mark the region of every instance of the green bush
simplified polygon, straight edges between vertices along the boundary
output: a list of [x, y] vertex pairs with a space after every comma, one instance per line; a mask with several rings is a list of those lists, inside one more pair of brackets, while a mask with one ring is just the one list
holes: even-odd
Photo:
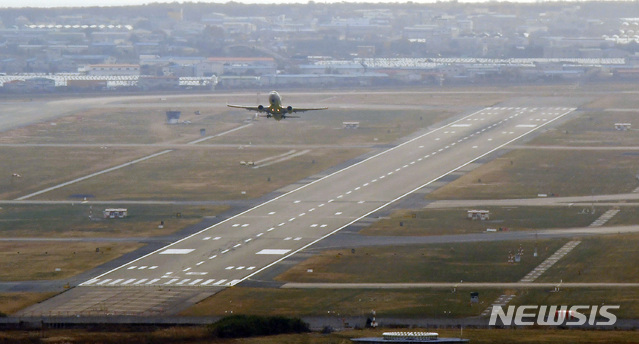
[[224, 318], [209, 326], [209, 331], [214, 337], [221, 338], [236, 338], [256, 336], [274, 335], [278, 334], [310, 332], [308, 325], [298, 318], [290, 318], [279, 316], [271, 316], [267, 317], [263, 316], [247, 315], [232, 315]]

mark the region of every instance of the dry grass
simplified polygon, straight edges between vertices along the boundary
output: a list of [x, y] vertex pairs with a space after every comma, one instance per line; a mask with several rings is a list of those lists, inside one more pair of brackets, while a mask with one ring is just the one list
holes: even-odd
[[249, 199], [258, 197], [310, 175], [320, 172], [343, 161], [361, 155], [364, 150], [333, 149], [315, 149], [306, 154], [269, 166], [257, 169], [247, 166], [240, 165], [240, 161], [256, 161], [288, 152], [290, 149], [258, 149], [217, 148], [209, 150], [179, 150], [106, 174], [102, 175], [38, 196], [37, 199], [60, 199], [72, 194], [91, 194], [102, 200], [220, 200]]
[[[170, 205], [127, 205], [128, 215], [125, 219], [103, 219], [102, 212], [104, 208], [120, 208], [119, 204], [109, 205], [95, 205], [78, 203], [74, 205], [10, 205], [0, 208], [0, 237], [56, 237], [63, 238], [111, 237], [149, 237], [167, 235], [191, 225], [198, 223], [206, 216], [214, 216], [228, 209], [228, 206], [192, 206]], [[164, 221], [164, 229], [157, 228], [161, 221]]]
[[146, 108], [96, 108], [80, 111], [72, 115], [45, 122], [35, 124], [9, 131], [0, 138], [0, 143], [96, 143], [100, 144], [123, 143], [185, 143], [199, 138], [199, 128], [206, 128], [210, 135], [215, 132], [221, 132], [239, 126], [238, 121], [234, 123], [220, 123], [217, 119], [217, 113], [206, 115], [195, 115], [190, 108], [181, 109], [183, 114], [179, 121], [192, 121], [190, 125], [166, 125], [166, 111], [171, 109], [170, 104], [164, 109]]
[[639, 168], [639, 163], [635, 157], [618, 152], [581, 151], [577, 153], [572, 151], [520, 150], [510, 152], [502, 157], [480, 167], [428, 195], [431, 199], [496, 199], [519, 198], [534, 198], [540, 193], [559, 196], [582, 196], [631, 192], [637, 187], [636, 172]]
[[[377, 283], [452, 282], [515, 282], [519, 280], [564, 244], [566, 240], [541, 240], [536, 241], [510, 242], [506, 241], [470, 243], [359, 248], [352, 250], [334, 250], [322, 252], [291, 268], [275, 279], [290, 282]], [[520, 263], [514, 264], [507, 262], [509, 252], [516, 252], [521, 246], [525, 253]], [[534, 248], [538, 248], [538, 257], [533, 257]]]
[[[114, 148], [110, 149], [90, 148], [63, 148], [37, 147], [0, 147], [0, 155], [4, 161], [0, 165], [0, 198], [5, 199], [15, 198], [95, 172], [133, 160], [137, 157], [152, 153], [155, 149], [132, 149]], [[14, 173], [18, 173], [21, 177], [13, 177]], [[62, 199], [67, 198], [69, 194], [65, 194]]]
[[274, 289], [233, 287], [226, 289], [181, 313], [186, 316], [221, 316], [233, 314], [278, 315], [301, 317], [307, 316], [368, 316], [373, 308], [380, 317], [438, 317], [445, 311], [451, 311], [451, 317], [478, 316], [502, 292], [497, 290], [480, 290], [481, 303], [470, 306], [468, 293], [464, 292], [453, 293], [449, 290], [422, 289], [418, 290], [375, 290], [307, 289], [303, 290], [287, 289]]
[[639, 235], [634, 234], [630, 235], [620, 235], [586, 238], [568, 255], [551, 267], [539, 280], [546, 282], [555, 282], [559, 280], [566, 282], [639, 282], [639, 265], [631, 263], [639, 260], [639, 252], [636, 248], [639, 244]]
[[639, 139], [636, 134], [636, 129], [625, 131], [617, 131], [614, 127], [614, 123], [633, 123], [639, 113], [634, 106], [624, 111], [602, 111], [598, 110], [584, 113], [568, 122], [531, 141], [530, 144], [539, 145], [570, 146], [584, 146], [605, 147], [628, 146], [635, 146], [639, 144]]
[[[0, 242], [0, 281], [13, 281], [59, 279], [67, 278], [88, 270], [134, 250], [143, 245], [135, 243], [121, 243], [115, 244], [83, 242]], [[98, 247], [100, 252], [95, 252]]]
[[0, 313], [8, 314], [9, 315], [35, 303], [41, 302], [57, 294], [56, 292], [44, 293], [16, 292], [8, 292], [6, 293], [0, 293]]
[[[484, 221], [472, 221], [467, 219], [467, 208], [408, 210], [401, 210], [394, 213], [390, 218], [380, 220], [363, 229], [359, 233], [365, 235], [400, 236], [416, 236], [462, 234], [485, 232], [487, 228], [499, 229], [506, 228], [511, 231], [539, 229], [585, 227], [597, 219], [607, 208], [599, 209], [594, 213], [584, 213], [582, 206], [570, 207], [516, 207], [480, 207], [490, 211], [490, 220]], [[626, 220], [627, 224], [639, 220], [638, 214]]]

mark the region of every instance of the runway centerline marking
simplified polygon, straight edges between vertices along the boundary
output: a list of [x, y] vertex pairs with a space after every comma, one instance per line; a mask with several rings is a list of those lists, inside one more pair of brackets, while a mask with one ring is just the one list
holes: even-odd
[[177, 255], [181, 255], [188, 254], [196, 250], [193, 249], [167, 249], [163, 251], [158, 254], [166, 255], [171, 254]]
[[255, 254], [262, 255], [283, 255], [291, 251], [290, 249], [264, 249], [260, 251]]

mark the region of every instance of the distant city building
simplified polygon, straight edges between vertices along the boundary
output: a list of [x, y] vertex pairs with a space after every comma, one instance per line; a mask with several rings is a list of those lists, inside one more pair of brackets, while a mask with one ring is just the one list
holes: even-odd
[[171, 76], [157, 76], [159, 77], [151, 76], [141, 76], [138, 80], [138, 87], [143, 90], [162, 90], [177, 89], [179, 86], [179, 77]]
[[85, 66], [84, 71], [88, 75], [104, 76], [121, 75], [140, 75], [140, 65], [128, 64], [100, 64], [96, 65], [91, 65]]
[[51, 92], [55, 90], [55, 80], [50, 79], [46, 78], [32, 78], [24, 80], [15, 80], [4, 83], [3, 88], [8, 92], [16, 93], [21, 92]]

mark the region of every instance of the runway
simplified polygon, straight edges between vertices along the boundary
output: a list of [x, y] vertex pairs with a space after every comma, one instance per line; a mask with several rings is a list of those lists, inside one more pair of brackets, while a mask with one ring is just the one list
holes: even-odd
[[233, 286], [293, 254], [317, 242], [359, 219], [501, 147], [522, 137], [573, 111], [572, 108], [513, 108], [487, 108], [420, 136], [368, 159], [292, 191], [119, 268], [85, 282], [80, 286]]
[[126, 287], [117, 289], [127, 290], [140, 287], [171, 288], [212, 287], [211, 294], [222, 288], [237, 285], [288, 257], [316, 243], [364, 217], [381, 209], [423, 187], [573, 112], [575, 108], [557, 107], [550, 108], [490, 107], [473, 113], [446, 125], [428, 132], [346, 168], [309, 183], [136, 260], [82, 283], [79, 288], [85, 293], [92, 288], [102, 290], [106, 287]]

